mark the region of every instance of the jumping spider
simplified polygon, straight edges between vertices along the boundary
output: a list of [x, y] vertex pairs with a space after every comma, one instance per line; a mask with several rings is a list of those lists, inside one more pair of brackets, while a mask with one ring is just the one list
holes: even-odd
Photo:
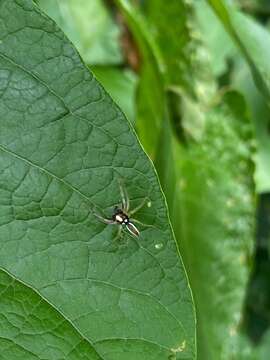
[[121, 206], [115, 206], [114, 211], [111, 218], [105, 218], [96, 213], [94, 214], [98, 219], [107, 224], [112, 225], [119, 225], [118, 232], [116, 238], [120, 237], [123, 229], [127, 229], [130, 234], [136, 237], [139, 237], [140, 233], [138, 229], [134, 224], [134, 222], [144, 225], [139, 221], [135, 219], [131, 218], [131, 216], [141, 209], [145, 204], [148, 198], [146, 198], [136, 207], [130, 211], [130, 203], [128, 194], [122, 183], [119, 181], [120, 192], [121, 198]]

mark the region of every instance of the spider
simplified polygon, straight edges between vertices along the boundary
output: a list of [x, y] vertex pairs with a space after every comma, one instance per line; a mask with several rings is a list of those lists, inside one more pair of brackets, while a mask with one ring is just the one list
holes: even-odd
[[121, 197], [121, 206], [115, 206], [113, 214], [111, 218], [105, 218], [96, 213], [94, 214], [98, 219], [106, 224], [113, 225], [118, 225], [119, 227], [118, 232], [116, 238], [120, 237], [123, 229], [125, 227], [132, 236], [139, 237], [140, 233], [138, 229], [134, 224], [134, 222], [141, 224], [143, 224], [139, 221], [131, 218], [131, 216], [135, 214], [138, 211], [145, 205], [147, 198], [146, 198], [134, 209], [130, 210], [130, 203], [127, 191], [123, 186], [119, 180], [120, 193]]

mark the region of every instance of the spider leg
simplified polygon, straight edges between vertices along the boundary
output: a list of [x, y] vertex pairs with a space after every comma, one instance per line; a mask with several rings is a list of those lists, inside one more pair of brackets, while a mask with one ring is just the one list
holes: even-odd
[[130, 216], [134, 214], [140, 210], [146, 203], [148, 199], [149, 198], [145, 198], [140, 204], [128, 213], [129, 215]]
[[143, 226], [144, 227], [150, 227], [155, 228], [155, 226], [148, 224], [146, 224], [136, 219], [130, 218], [130, 222], [132, 223], [136, 223]]
[[124, 186], [122, 181], [120, 179], [118, 180], [119, 184], [120, 192], [121, 196], [122, 210], [127, 213], [129, 210], [130, 203], [129, 201], [129, 197], [127, 192]]
[[122, 227], [123, 226], [119, 225], [118, 230], [116, 235], [112, 240], [112, 241], [116, 241], [120, 238], [122, 237]]
[[111, 219], [109, 219], [105, 218], [94, 212], [93, 214], [102, 222], [106, 224], [117, 224], [117, 222]]

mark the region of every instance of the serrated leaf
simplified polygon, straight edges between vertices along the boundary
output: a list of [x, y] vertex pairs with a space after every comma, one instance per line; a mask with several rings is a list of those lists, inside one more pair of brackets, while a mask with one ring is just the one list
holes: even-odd
[[250, 145], [250, 126], [245, 111], [245, 104], [242, 97], [233, 92], [226, 95], [223, 104], [212, 109], [207, 114], [204, 134], [200, 142], [190, 145], [187, 152], [182, 154], [182, 179], [178, 186], [182, 189], [179, 214], [182, 231], [182, 235], [180, 244], [190, 279], [196, 305], [198, 322], [198, 359], [229, 359], [236, 345], [239, 334], [242, 317], [242, 310], [245, 299], [245, 294], [250, 272], [250, 258], [253, 246], [254, 216], [255, 207], [252, 189], [252, 171]]
[[237, 50], [233, 44], [233, 38], [228, 35], [225, 29], [208, 4], [204, 1], [199, 1], [196, 5], [197, 14], [201, 25], [205, 41], [211, 51], [211, 55], [212, 69], [220, 76], [226, 67], [225, 60], [229, 59], [234, 62], [233, 71], [231, 77], [231, 85], [239, 91], [245, 96], [249, 110], [252, 115], [252, 119], [256, 131], [257, 149], [254, 159], [256, 166], [254, 177], [257, 192], [262, 193], [270, 190], [270, 164], [269, 160], [270, 142], [270, 138], [268, 133], [269, 107], [265, 99], [257, 89], [254, 83], [248, 66], [245, 62], [240, 53], [236, 53]]
[[256, 189], [258, 193], [270, 192], [270, 163], [269, 159], [270, 149], [270, 135], [268, 130], [270, 115], [270, 109], [265, 99], [257, 89], [253, 81], [247, 65], [242, 61], [238, 61], [235, 66], [235, 69], [232, 78], [232, 85], [244, 94], [251, 112], [255, 130], [256, 130], [257, 147], [257, 151], [255, 155], [256, 169], [254, 177], [256, 185]]
[[[163, 359], [172, 355], [176, 359], [194, 359], [194, 312], [191, 296], [186, 277], [170, 227], [165, 202], [153, 167], [123, 115], [81, 61], [77, 53], [53, 21], [48, 18], [29, 0], [1, 0], [0, 5], [0, 153], [0, 208], [1, 242], [0, 266], [34, 289], [70, 322], [91, 343], [103, 359], [122, 358]], [[151, 207], [143, 209], [136, 217], [148, 225], [138, 225], [141, 232], [140, 238], [136, 239], [125, 235], [122, 241], [113, 241], [118, 228], [103, 224], [94, 216], [93, 210], [103, 212], [108, 216], [112, 216], [112, 208], [120, 201], [119, 183], [122, 178], [130, 196], [132, 208], [148, 197]]]

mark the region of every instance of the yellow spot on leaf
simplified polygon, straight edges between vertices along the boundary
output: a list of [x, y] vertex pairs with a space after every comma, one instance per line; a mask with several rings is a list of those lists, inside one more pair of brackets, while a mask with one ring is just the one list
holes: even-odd
[[184, 340], [180, 345], [179, 347], [175, 348], [171, 348], [170, 350], [174, 353], [178, 353], [184, 351], [186, 347], [186, 340]]

